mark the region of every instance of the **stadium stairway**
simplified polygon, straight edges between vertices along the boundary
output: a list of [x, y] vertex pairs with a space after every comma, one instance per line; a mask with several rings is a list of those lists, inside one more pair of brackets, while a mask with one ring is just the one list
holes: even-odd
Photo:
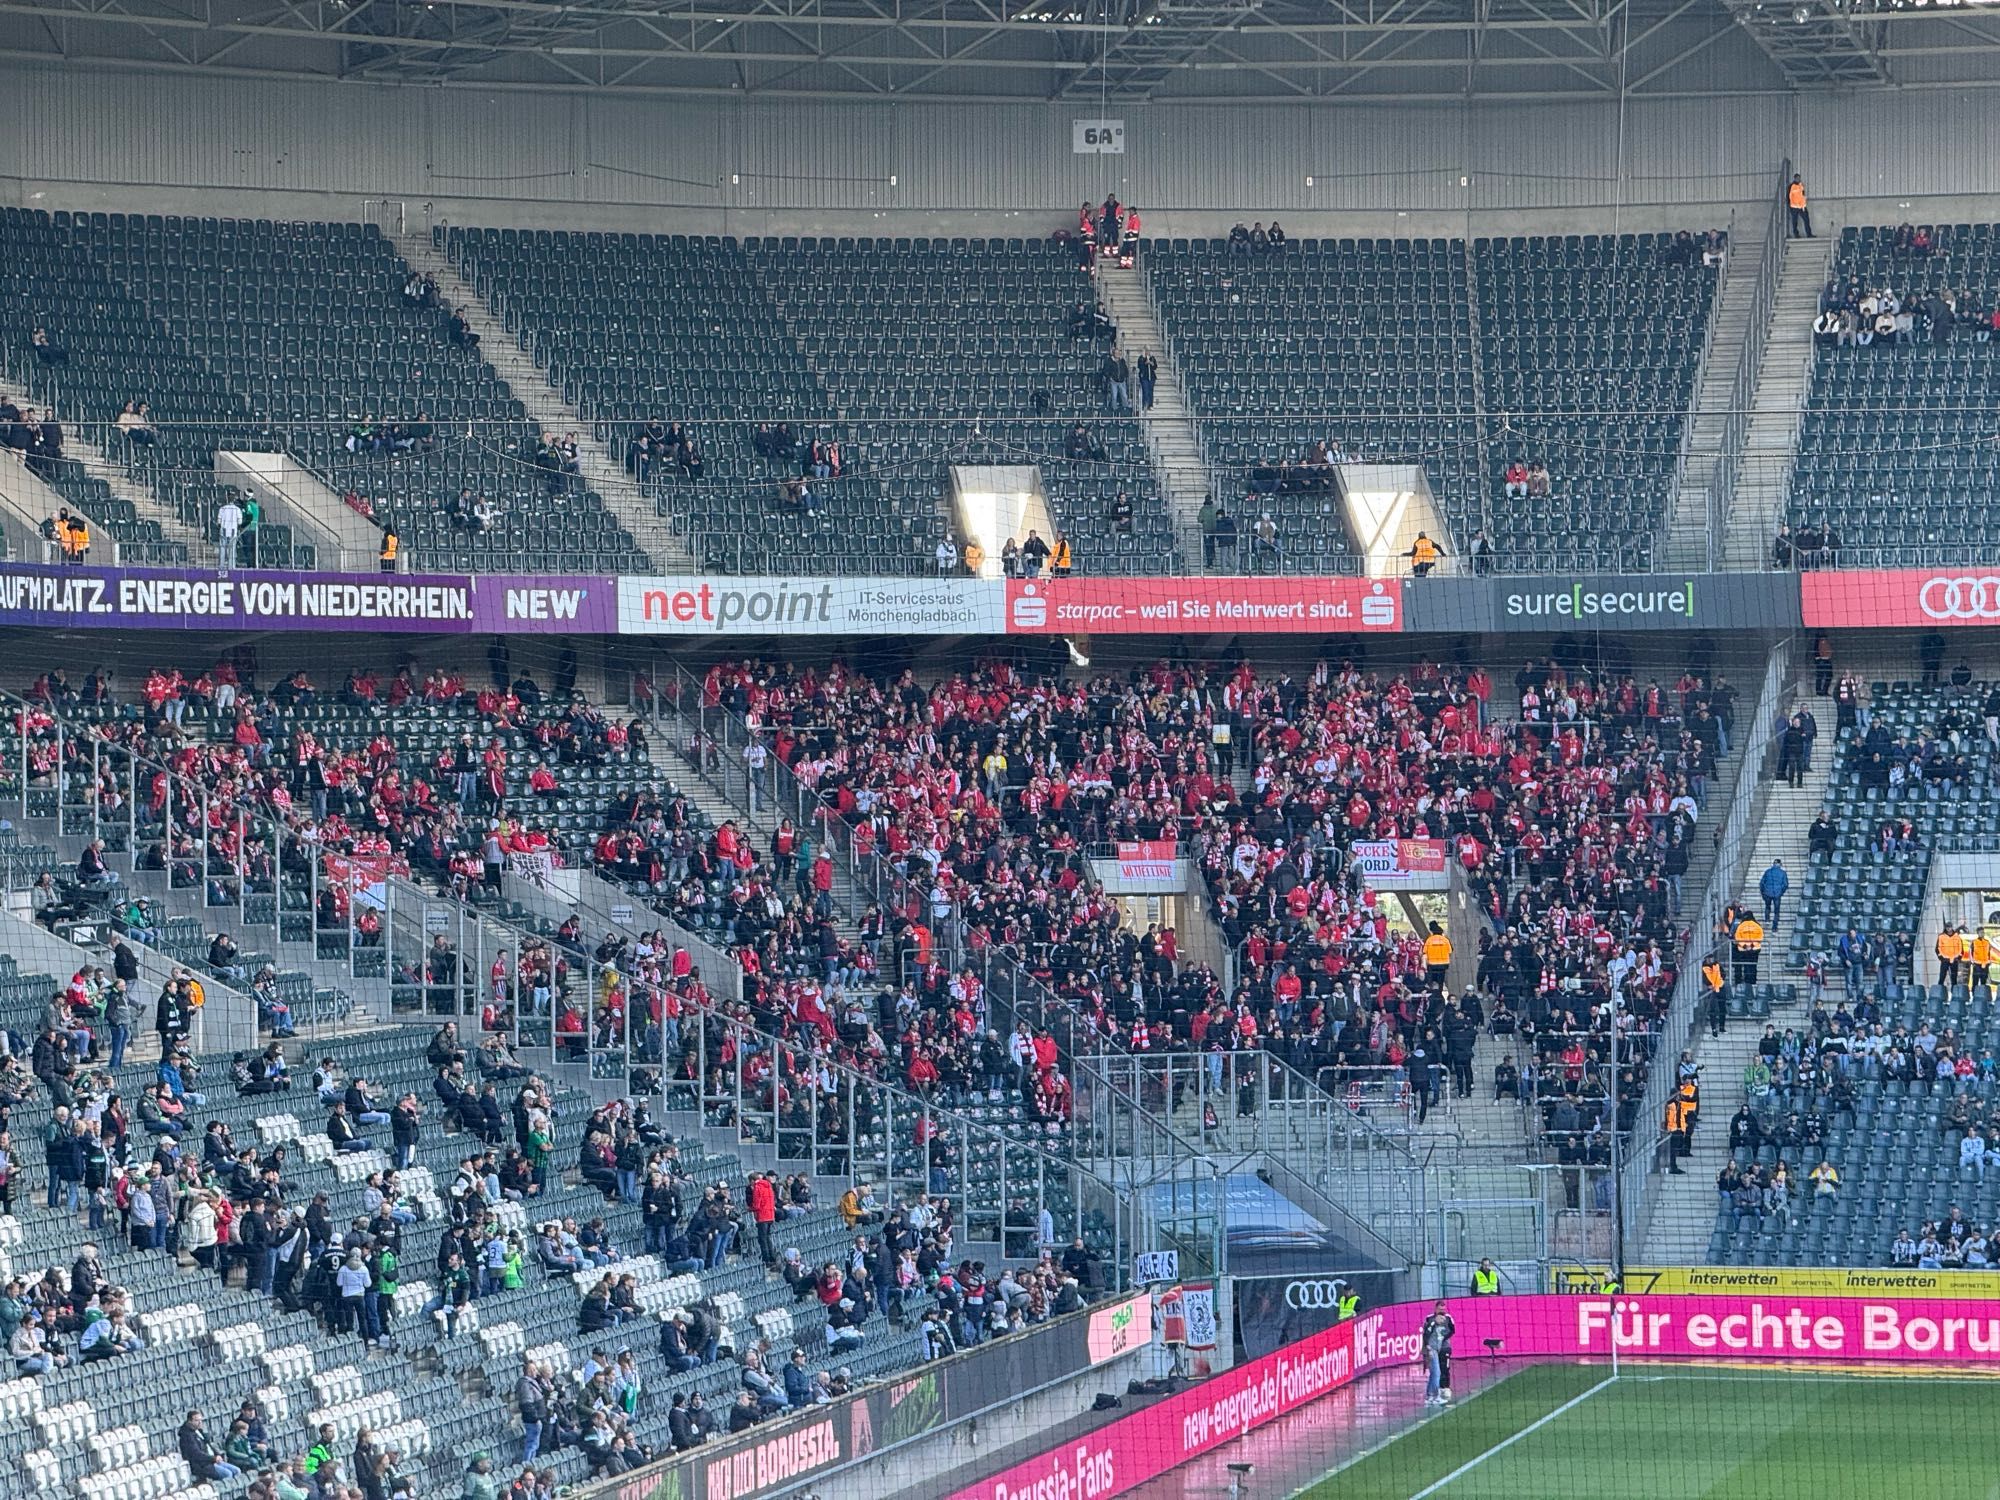
[[[137, 520], [155, 522], [165, 543], [184, 546], [189, 562], [199, 565], [215, 561], [214, 547], [158, 496], [151, 485], [132, 478], [121, 460], [115, 460], [92, 439], [93, 428], [81, 425], [73, 411], [63, 409], [64, 455], [106, 486], [112, 497], [130, 507]], [[24, 408], [43, 405], [25, 387], [0, 378], [0, 395]], [[107, 548], [98, 556], [96, 544], [109, 538], [95, 535], [92, 561], [109, 565], [113, 560]], [[102, 523], [95, 523], [94, 530], [103, 533]]]
[[[1159, 364], [1152, 410], [1139, 409], [1139, 420], [1156, 481], [1165, 500], [1183, 558], [1190, 561], [1201, 556], [1200, 509], [1215, 490], [1215, 478], [1205, 457], [1170, 344], [1153, 305], [1149, 283], [1142, 272], [1105, 262], [1095, 272], [1098, 303], [1119, 329], [1119, 344], [1134, 365], [1141, 353], [1151, 353]], [[1136, 375], [1130, 391], [1135, 405], [1139, 400]]]
[[1729, 501], [1722, 567], [1733, 570], [1759, 570], [1768, 565], [1770, 546], [1788, 499], [1789, 477], [1810, 385], [1813, 348], [1812, 321], [1837, 237], [1830, 233], [1818, 239], [1788, 239], [1773, 299], [1769, 332], [1756, 380], [1752, 409], [1734, 492]]
[[[1732, 1019], [1722, 1037], [1709, 1037], [1704, 1021], [1695, 1055], [1702, 1070], [1702, 1105], [1690, 1156], [1682, 1162], [1684, 1175], [1657, 1174], [1652, 1189], [1655, 1195], [1641, 1256], [1627, 1250], [1627, 1261], [1650, 1265], [1692, 1265], [1709, 1260], [1708, 1246], [1717, 1220], [1716, 1178], [1729, 1157], [1728, 1122], [1744, 1100], [1743, 1073], [1755, 1054], [1764, 1027], [1760, 1019]], [[1783, 1014], [1773, 1012], [1781, 1029], [1788, 1023]]]
[[444, 301], [460, 309], [480, 341], [480, 352], [501, 382], [545, 433], [577, 433], [581, 476], [647, 554], [656, 569], [691, 572], [701, 571], [690, 553], [631, 475], [611, 457], [589, 423], [548, 380], [501, 317], [488, 307], [427, 230], [410, 230], [388, 237], [409, 267], [435, 279]]
[[1670, 510], [1665, 552], [1666, 566], [1676, 569], [1705, 569], [1709, 562], [1708, 493], [1721, 458], [1738, 368], [1747, 340], [1765, 242], [1761, 228], [1733, 229], [1723, 278], [1712, 317], [1710, 341], [1697, 385], [1695, 403], [1687, 441], [1687, 460]]
[[[1644, 1264], [1688, 1265], [1706, 1260], [1715, 1220], [1715, 1179], [1727, 1157], [1728, 1121], [1744, 1100], [1743, 1073], [1762, 1033], [1762, 1018], [1731, 1019], [1722, 1037], [1710, 1036], [1705, 1017], [1698, 1017], [1693, 1034], [1693, 1057], [1701, 1069], [1701, 1117], [1684, 1176], [1660, 1175], [1654, 1187], [1658, 1195], [1646, 1235]], [[1793, 881], [1778, 922], [1767, 933], [1759, 984], [1785, 983], [1784, 957], [1805, 904], [1808, 828], [1824, 800], [1839, 750], [1823, 732], [1812, 767], [1798, 790], [1774, 779], [1765, 785], [1757, 835], [1739, 876], [1737, 898], [1763, 919], [1758, 884], [1774, 859], [1782, 859]], [[1781, 1031], [1804, 1015], [1804, 1002], [1794, 999], [1788, 1013], [1780, 999], [1773, 1004], [1773, 1019]], [[1831, 703], [1796, 689], [1788, 698], [1788, 709], [1804, 703], [1818, 714]]]
[[[712, 775], [698, 769], [691, 758], [697, 721], [662, 701], [658, 721], [664, 730], [654, 741], [651, 758], [715, 825], [731, 819], [749, 830], [761, 853], [767, 853], [781, 817], [794, 814], [792, 807], [766, 792], [753, 811], [748, 800], [741, 757], [744, 731], [741, 720], [732, 720], [724, 743], [718, 749], [723, 762]], [[859, 919], [870, 903], [856, 888], [845, 860], [835, 858], [833, 892], [836, 926], [844, 939], [856, 936]], [[774, 771], [766, 770], [767, 788], [775, 781]]]

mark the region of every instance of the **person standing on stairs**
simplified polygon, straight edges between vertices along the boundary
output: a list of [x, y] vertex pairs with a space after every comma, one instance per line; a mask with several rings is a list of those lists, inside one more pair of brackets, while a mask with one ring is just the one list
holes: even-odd
[[1823, 698], [1829, 694], [1833, 682], [1834, 666], [1833, 649], [1829, 633], [1821, 630], [1815, 638], [1813, 649], [1815, 685], [1814, 694]]
[[1804, 766], [1804, 731], [1802, 715], [1795, 713], [1787, 721], [1781, 733], [1777, 777], [1796, 790], [1803, 786]]
[[1158, 366], [1156, 358], [1149, 353], [1142, 353], [1135, 364], [1139, 384], [1142, 410], [1150, 411], [1154, 405]]
[[1740, 916], [1733, 929], [1735, 982], [1740, 986], [1754, 985], [1757, 981], [1761, 950], [1765, 936], [1765, 929], [1746, 911]]
[[1710, 1037], [1719, 1038], [1725, 1034], [1727, 1019], [1727, 1003], [1725, 971], [1717, 955], [1711, 954], [1702, 965], [1701, 971], [1703, 980]]
[[1130, 367], [1123, 351], [1114, 346], [1104, 362], [1103, 375], [1107, 390], [1108, 407], [1113, 412], [1129, 412], [1131, 408], [1129, 395]]
[[1807, 193], [1799, 176], [1795, 175], [1787, 188], [1788, 238], [1813, 237]]
[[1759, 892], [1763, 900], [1766, 925], [1774, 931], [1781, 921], [1783, 899], [1789, 889], [1789, 876], [1782, 865], [1782, 859], [1776, 857], [1760, 878]]

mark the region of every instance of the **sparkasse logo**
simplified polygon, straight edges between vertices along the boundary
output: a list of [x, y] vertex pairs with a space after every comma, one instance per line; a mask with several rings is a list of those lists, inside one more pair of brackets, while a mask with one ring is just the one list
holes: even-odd
[[1029, 584], [1012, 600], [1012, 624], [1021, 628], [1039, 628], [1046, 624], [1048, 613], [1047, 600], [1035, 585]]
[[1386, 587], [1382, 582], [1375, 581], [1361, 603], [1361, 619], [1364, 624], [1376, 627], [1395, 626], [1397, 617], [1397, 602], [1395, 597], [1387, 592]]

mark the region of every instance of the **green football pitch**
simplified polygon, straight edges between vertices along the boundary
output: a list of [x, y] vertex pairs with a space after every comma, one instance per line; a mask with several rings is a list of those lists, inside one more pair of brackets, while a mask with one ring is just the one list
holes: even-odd
[[1305, 1488], [1301, 1500], [1687, 1500], [2000, 1500], [2000, 1383], [1983, 1379], [1921, 1378], [1734, 1370], [1690, 1371], [1643, 1365], [1624, 1366], [1615, 1380], [1604, 1366], [1545, 1365], [1524, 1369], [1441, 1411], [1354, 1463]]

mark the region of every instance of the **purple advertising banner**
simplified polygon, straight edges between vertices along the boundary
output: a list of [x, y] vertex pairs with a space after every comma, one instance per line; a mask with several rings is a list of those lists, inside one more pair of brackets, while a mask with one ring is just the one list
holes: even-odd
[[464, 575], [341, 574], [238, 570], [226, 576], [199, 569], [120, 569], [25, 565], [0, 567], [0, 627], [238, 630], [243, 629], [434, 633], [616, 633], [616, 588], [613, 579], [587, 576], [469, 578]]
[[492, 575], [473, 578], [473, 630], [482, 633], [539, 633], [618, 634], [618, 581], [610, 577], [575, 575], [545, 576]]

